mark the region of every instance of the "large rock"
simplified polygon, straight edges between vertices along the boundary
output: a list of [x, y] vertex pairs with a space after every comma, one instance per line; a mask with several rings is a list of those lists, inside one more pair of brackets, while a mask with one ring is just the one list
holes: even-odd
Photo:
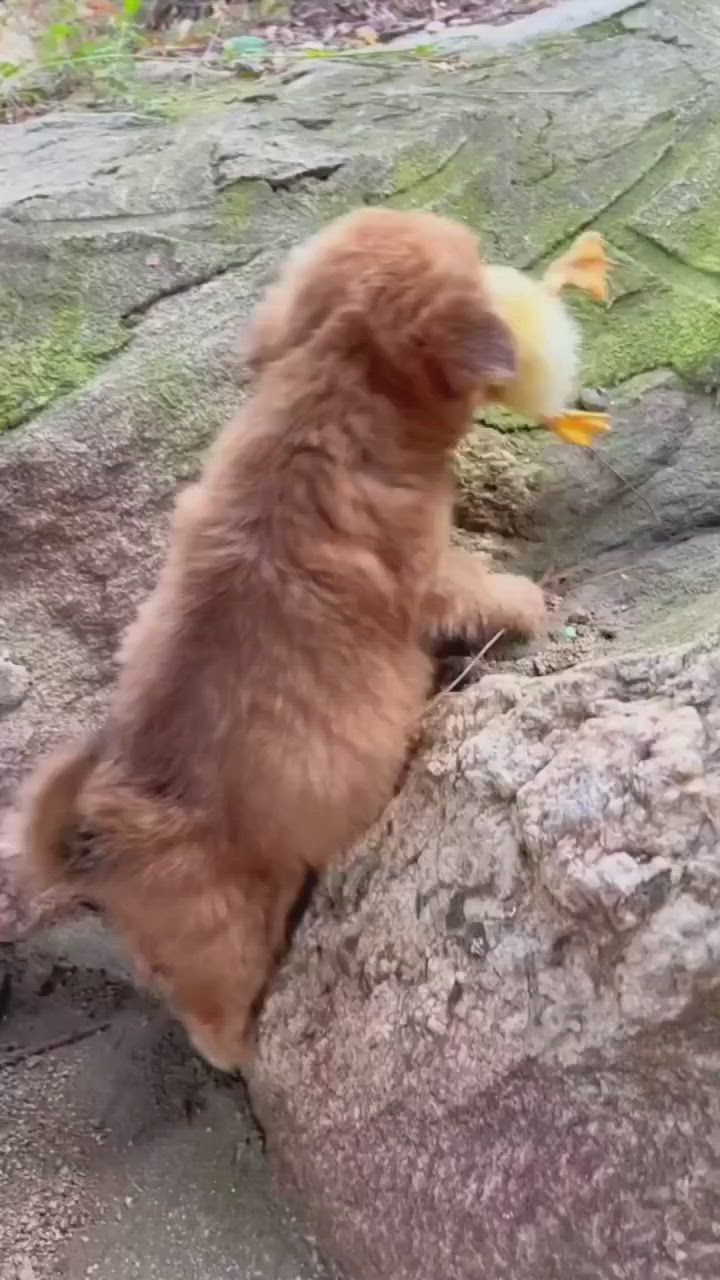
[[[345, 1257], [352, 1280], [654, 1278], [693, 1280], [718, 1274], [712, 1132], [718, 1097], [714, 1003], [718, 970], [717, 651], [710, 639], [720, 604], [720, 481], [717, 444], [720, 331], [717, 190], [720, 20], [714, 0], [659, 0], [573, 38], [498, 56], [470, 47], [450, 66], [413, 55], [342, 60], [282, 83], [203, 82], [202, 95], [157, 87], [152, 113], [58, 114], [2, 129], [0, 138], [0, 595], [0, 808], [7, 808], [0, 853], [12, 858], [14, 788], [36, 753], [101, 717], [118, 637], [156, 573], [170, 504], [208, 440], [244, 395], [241, 331], [257, 294], [286, 246], [354, 203], [443, 210], [478, 227], [490, 254], [535, 269], [583, 226], [601, 227], [618, 262], [616, 300], [608, 312], [577, 303], [588, 334], [587, 385], [615, 388], [616, 433], [598, 453], [567, 450], [536, 431], [504, 434], [488, 419], [462, 461], [462, 513], [469, 527], [565, 596], [552, 642], [434, 708], [410, 781], [381, 828], [323, 888], [266, 1014], [253, 1091], [279, 1165], [315, 1211], [331, 1250]], [[0, 939], [31, 923], [35, 912], [6, 871], [0, 871]]]
[[353, 1280], [601, 1280], [611, 1277], [696, 1280], [720, 1274], [718, 1147], [720, 1116], [720, 755], [720, 646], [710, 643], [663, 656], [616, 660], [537, 681], [512, 675], [491, 676], [467, 693], [441, 701], [428, 720], [427, 737], [406, 786], [377, 829], [319, 892], [263, 1017], [251, 1093], [286, 1183], [312, 1208], [326, 1244], [345, 1261]]
[[[0, 427], [13, 428], [0, 443], [0, 658], [0, 805], [9, 803], [18, 779], [39, 750], [93, 722], [101, 712], [117, 637], [152, 579], [164, 542], [165, 519], [179, 483], [192, 474], [201, 448], [242, 397], [241, 332], [258, 290], [286, 245], [353, 204], [382, 200], [399, 207], [430, 207], [470, 220], [482, 233], [490, 254], [533, 266], [590, 221], [605, 229], [619, 262], [617, 303], [608, 313], [580, 306], [589, 328], [588, 381], [614, 384], [661, 365], [687, 371], [711, 362], [720, 345], [720, 306], [713, 266], [718, 224], [711, 205], [704, 223], [701, 196], [712, 188], [720, 72], [709, 50], [718, 21], [715, 5], [676, 2], [631, 12], [589, 34], [500, 57], [469, 51], [451, 71], [414, 57], [344, 62], [265, 87], [220, 83], [199, 98], [171, 89], [164, 121], [160, 93], [155, 113], [57, 114], [7, 127], [0, 134]], [[553, 499], [569, 525], [577, 500], [556, 450], [547, 452], [559, 479]], [[606, 512], [615, 512], [618, 500], [594, 464], [580, 478], [607, 497]], [[514, 497], [497, 531], [518, 533]], [[498, 505], [494, 471], [489, 507]]]

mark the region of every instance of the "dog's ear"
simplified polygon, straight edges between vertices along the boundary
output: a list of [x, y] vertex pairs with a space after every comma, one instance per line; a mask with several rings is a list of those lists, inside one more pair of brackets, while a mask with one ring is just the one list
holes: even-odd
[[267, 292], [251, 328], [246, 359], [256, 373], [322, 333], [339, 348], [365, 348], [374, 353], [379, 368], [406, 383], [430, 385], [433, 394], [457, 399], [490, 386], [499, 387], [511, 381], [516, 371], [516, 348], [509, 329], [496, 313], [491, 310], [478, 287], [448, 289], [446, 281], [423, 278], [396, 278], [391, 282], [380, 272], [367, 288], [342, 287], [343, 278], [351, 273], [333, 262], [298, 282], [283, 277]]
[[295, 348], [305, 344], [332, 315], [337, 304], [337, 285], [331, 273], [316, 271], [311, 278], [297, 283], [290, 270], [271, 286], [260, 303], [246, 335], [244, 355], [249, 368], [256, 373], [285, 356]]
[[259, 373], [282, 354], [287, 344], [287, 308], [284, 304], [279, 286], [275, 283], [260, 304], [246, 331], [243, 346], [243, 354], [246, 364], [252, 373]]
[[511, 381], [516, 374], [517, 358], [513, 336], [504, 321], [486, 305], [481, 295], [469, 292], [452, 294], [440, 299], [419, 316], [415, 334], [416, 347], [424, 354], [428, 376], [440, 391], [452, 397], [460, 397], [489, 386], [502, 386]]

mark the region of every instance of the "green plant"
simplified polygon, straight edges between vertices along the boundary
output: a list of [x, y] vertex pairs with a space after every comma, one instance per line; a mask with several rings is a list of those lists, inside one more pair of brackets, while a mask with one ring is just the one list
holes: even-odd
[[85, 87], [98, 97], [115, 96], [129, 87], [135, 76], [134, 56], [145, 38], [139, 20], [143, 0], [122, 0], [117, 5], [108, 3], [102, 7], [101, 22], [92, 23], [81, 9], [80, 0], [53, 0], [47, 25], [36, 39], [37, 64], [30, 66], [19, 66], [9, 63], [0, 64], [0, 87], [7, 101], [27, 99], [33, 101], [44, 96], [60, 95]]

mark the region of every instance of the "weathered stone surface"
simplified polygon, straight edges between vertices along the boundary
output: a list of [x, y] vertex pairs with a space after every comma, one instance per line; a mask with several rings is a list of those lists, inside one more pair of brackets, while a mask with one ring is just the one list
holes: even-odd
[[[488, 22], [472, 23], [468, 26], [450, 27], [434, 36], [434, 42], [441, 48], [450, 50], [458, 48], [476, 53], [479, 44], [483, 48], [500, 49], [541, 39], [563, 35], [619, 15], [634, 5], [634, 0], [561, 0], [560, 4], [539, 9], [499, 25], [492, 25]], [[427, 43], [428, 35], [426, 30], [400, 36], [390, 42], [393, 47], [410, 48]]]
[[479, 424], [474, 432], [458, 451], [456, 468], [457, 482], [456, 522], [466, 530], [499, 535], [510, 538], [531, 533], [545, 474], [541, 463], [542, 451], [534, 440], [507, 436]]
[[[467, 47], [461, 65], [345, 59], [280, 85], [227, 82], [193, 95], [168, 87], [165, 119], [128, 112], [57, 115], [0, 130], [0, 428], [0, 520], [0, 806], [12, 804], [15, 785], [36, 753], [101, 716], [118, 636], [156, 572], [168, 509], [206, 442], [243, 396], [242, 329], [255, 297], [284, 248], [331, 216], [361, 202], [433, 208], [468, 220], [482, 232], [489, 254], [535, 269], [583, 226], [601, 227], [619, 264], [610, 310], [577, 303], [588, 337], [586, 386], [612, 389], [616, 430], [599, 455], [563, 448], [542, 434], [481, 428], [461, 463], [462, 517], [472, 530], [570, 594], [557, 617], [561, 640], [521, 659], [528, 671], [549, 671], [606, 648], [638, 654], [540, 679], [498, 674], [431, 715], [427, 743], [385, 825], [323, 889], [269, 1010], [254, 1086], [274, 1154], [309, 1202], [354, 1280], [578, 1279], [693, 1280], [718, 1275], [712, 1123], [717, 1121], [717, 650], [709, 645], [654, 657], [668, 643], [712, 632], [720, 615], [717, 405], [720, 335], [716, 200], [720, 20], [714, 0], [661, 0], [573, 38], [497, 56]], [[36, 913], [11, 874], [0, 873], [0, 938], [33, 922]], [[9, 866], [17, 844], [10, 810], [0, 836], [0, 858]], [[77, 942], [53, 935], [51, 949], [65, 961]]]
[[[597, 343], [589, 361], [594, 380], [613, 383], [660, 363], [687, 369], [718, 345], [720, 298], [711, 274], [717, 222], [711, 207], [677, 229], [668, 254], [637, 231], [670, 205], [670, 221], [692, 216], [676, 201], [686, 166], [695, 189], [711, 189], [717, 134], [718, 73], [702, 31], [716, 23], [711, 0], [703, 0], [691, 23], [679, 1], [666, 12], [650, 12], [638, 30], [623, 30], [623, 23], [638, 23], [637, 10], [584, 36], [501, 56], [465, 54], [466, 67], [448, 72], [409, 57], [408, 64], [346, 63], [301, 76], [289, 84], [245, 91], [221, 81], [213, 97], [167, 92], [168, 121], [135, 113], [56, 114], [4, 129], [0, 144], [0, 223], [2, 303], [0, 310], [0, 426], [23, 422], [67, 391], [84, 384], [134, 336], [134, 325], [158, 299], [228, 271], [241, 280], [247, 260], [263, 249], [273, 258], [286, 243], [351, 203], [379, 200], [438, 208], [469, 219], [483, 231], [489, 254], [534, 265], [589, 221], [604, 227], [622, 259], [618, 302], [607, 317], [589, 312]], [[678, 246], [690, 236], [704, 251], [682, 255]], [[663, 34], [676, 19], [683, 36]]]
[[[8, 434], [0, 452], [1, 646], [29, 672], [30, 688], [21, 706], [4, 712], [2, 796], [6, 798], [29, 757], [50, 741], [91, 721], [101, 706], [116, 638], [151, 578], [163, 543], [164, 517], [180, 480], [192, 473], [198, 451], [242, 395], [241, 328], [259, 286], [286, 245], [352, 203], [374, 200], [436, 208], [469, 219], [484, 232], [489, 251], [528, 266], [593, 219], [606, 229], [625, 256], [618, 303], [609, 313], [591, 312], [590, 381], [609, 384], [658, 362], [690, 366], [710, 358], [720, 342], [715, 278], [656, 253], [630, 226], [630, 215], [651, 217], [661, 193], [711, 134], [719, 73], [707, 56], [701, 74], [683, 45], [655, 39], [652, 15], [640, 33], [601, 28], [584, 37], [495, 59], [483, 55], [452, 73], [424, 65], [345, 64], [319, 70], [244, 103], [227, 101], [227, 85], [193, 117], [172, 106], [181, 119], [162, 123], [133, 113], [59, 114], [5, 128], [1, 134], [0, 397], [4, 425], [29, 420], [28, 429]], [[571, 514], [574, 495], [565, 490], [562, 507]]]
[[720, 1248], [712, 1226], [720, 1212], [716, 1135], [720, 1112], [717, 1000], [720, 989], [720, 759], [720, 648], [710, 643], [654, 658], [622, 659], [540, 681], [500, 675], [438, 705], [407, 785], [377, 830], [320, 891], [266, 1010], [251, 1090], [278, 1165], [358, 1280], [488, 1280], [625, 1276], [701, 1280], [720, 1268]]
[[24, 667], [19, 664], [0, 657], [0, 711], [14, 710], [22, 704], [29, 686], [29, 676]]
[[720, 194], [720, 137], [711, 134], [702, 148], [654, 195], [630, 220], [630, 227], [692, 269], [713, 275], [720, 273]]
[[626, 386], [613, 407], [615, 430], [600, 454], [566, 449], [552, 442], [541, 452], [546, 478], [533, 512], [533, 532], [539, 543], [527, 562], [539, 570], [560, 569], [577, 605], [596, 610], [615, 624], [625, 646], [692, 639], [720, 616], [720, 453], [718, 449], [719, 416], [717, 406], [709, 395], [688, 390], [673, 375], [659, 375]]

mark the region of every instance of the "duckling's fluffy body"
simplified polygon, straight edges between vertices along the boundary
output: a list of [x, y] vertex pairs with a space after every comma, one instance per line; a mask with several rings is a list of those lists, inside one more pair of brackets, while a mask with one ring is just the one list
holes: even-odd
[[579, 378], [581, 341], [579, 329], [562, 300], [541, 281], [536, 280], [509, 266], [488, 265], [485, 276], [489, 295], [495, 310], [508, 326], [516, 342], [517, 374], [511, 383], [498, 390], [497, 397], [503, 404], [522, 416], [537, 421], [558, 419], [576, 399]]

